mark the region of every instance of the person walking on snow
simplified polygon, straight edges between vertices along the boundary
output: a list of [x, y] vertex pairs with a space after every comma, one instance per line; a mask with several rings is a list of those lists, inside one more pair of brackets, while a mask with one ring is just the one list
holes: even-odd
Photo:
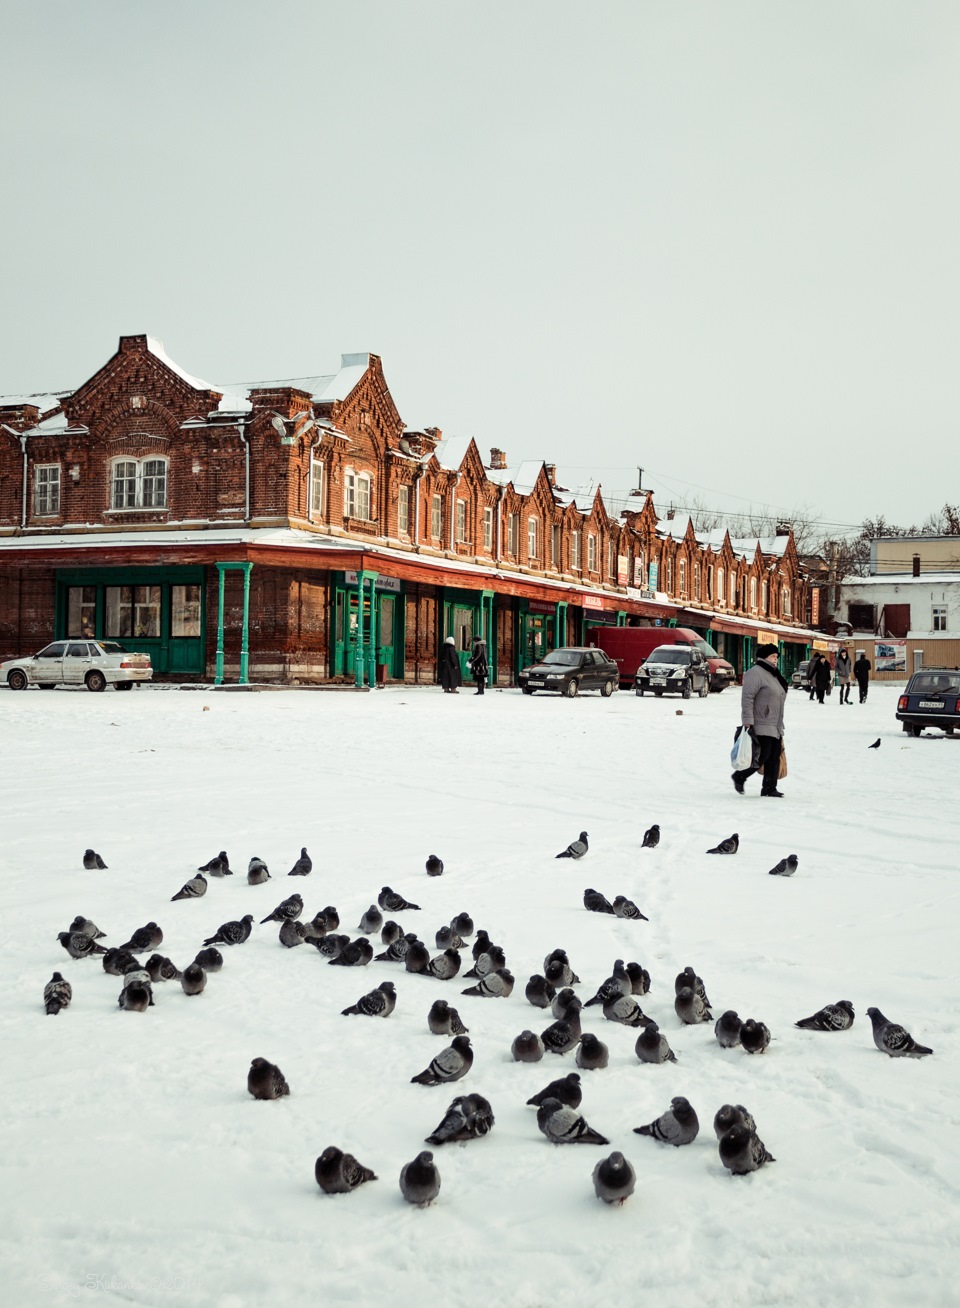
[[850, 696], [852, 667], [849, 653], [846, 646], [842, 646], [836, 657], [836, 672], [840, 688], [840, 695], [839, 704], [850, 703]]
[[784, 797], [777, 786], [784, 729], [784, 707], [788, 684], [777, 668], [778, 646], [771, 644], [759, 644], [756, 653], [756, 664], [744, 675], [741, 693], [741, 723], [759, 749], [756, 766], [734, 772], [732, 778], [735, 789], [740, 794], [744, 793], [744, 783], [753, 773], [762, 769], [763, 775], [761, 795], [765, 797]]
[[816, 693], [817, 701], [821, 706], [824, 702], [824, 697], [832, 681], [833, 671], [828, 659], [821, 655], [820, 660], [813, 672], [812, 680]]
[[441, 684], [445, 693], [457, 693], [462, 680], [459, 657], [456, 648], [454, 636], [446, 637], [441, 649], [440, 666], [439, 672]]
[[485, 639], [475, 638], [469, 666], [476, 684], [476, 694], [483, 695], [488, 674], [488, 664]]
[[809, 686], [809, 699], [813, 701], [816, 691], [816, 672], [820, 664], [821, 656], [817, 651], [813, 655], [809, 665], [807, 675]]
[[867, 698], [869, 678], [872, 665], [870, 661], [866, 658], [865, 651], [860, 650], [856, 661], [853, 666], [853, 672], [858, 684], [859, 692], [859, 703], [864, 703]]

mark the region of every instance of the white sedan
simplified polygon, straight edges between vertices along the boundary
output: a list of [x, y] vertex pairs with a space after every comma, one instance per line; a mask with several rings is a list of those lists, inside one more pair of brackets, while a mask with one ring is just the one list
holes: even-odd
[[53, 642], [33, 656], [0, 662], [0, 681], [14, 690], [22, 690], [31, 685], [39, 685], [41, 689], [51, 689], [58, 685], [85, 685], [89, 691], [100, 692], [109, 684], [120, 690], [130, 690], [133, 683], [152, 680], [152, 666], [149, 654], [128, 652], [118, 642], [83, 639]]

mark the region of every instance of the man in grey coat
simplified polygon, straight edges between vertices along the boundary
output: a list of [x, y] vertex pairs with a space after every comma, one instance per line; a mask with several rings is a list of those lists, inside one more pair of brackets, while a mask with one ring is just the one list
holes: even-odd
[[743, 677], [741, 699], [741, 723], [759, 749], [755, 766], [732, 774], [733, 785], [738, 793], [744, 793], [744, 783], [755, 771], [763, 770], [761, 795], [765, 797], [783, 797], [777, 786], [784, 726], [784, 707], [787, 690], [787, 682], [777, 668], [778, 648], [775, 644], [759, 644], [756, 653], [756, 663]]

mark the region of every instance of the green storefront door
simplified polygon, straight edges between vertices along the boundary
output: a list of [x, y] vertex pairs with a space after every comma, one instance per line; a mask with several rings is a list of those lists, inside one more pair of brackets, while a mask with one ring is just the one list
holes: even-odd
[[[370, 581], [365, 582], [363, 608], [364, 658], [367, 662], [371, 642], [376, 651], [375, 663], [385, 665], [387, 678], [402, 679], [404, 672], [405, 600], [400, 581], [386, 576], [375, 580], [374, 627], [371, 631]], [[357, 658], [360, 615], [357, 574], [348, 572], [339, 576], [335, 582], [333, 596], [333, 636], [331, 654], [332, 675], [355, 677], [357, 670]]]
[[471, 676], [467, 664], [471, 656], [474, 638], [483, 635], [482, 593], [447, 589], [444, 596], [444, 617], [442, 638], [453, 635], [460, 663], [462, 677], [466, 682]]

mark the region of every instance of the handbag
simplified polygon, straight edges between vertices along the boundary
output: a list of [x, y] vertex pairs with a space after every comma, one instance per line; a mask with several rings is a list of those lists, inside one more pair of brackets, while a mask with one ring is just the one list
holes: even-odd
[[736, 771], [745, 771], [754, 766], [754, 743], [748, 731], [741, 726], [736, 729], [734, 737], [734, 745], [731, 751], [731, 763]]
[[781, 739], [781, 745], [779, 762], [778, 779], [783, 779], [788, 775], [787, 766], [787, 758], [784, 744]]

